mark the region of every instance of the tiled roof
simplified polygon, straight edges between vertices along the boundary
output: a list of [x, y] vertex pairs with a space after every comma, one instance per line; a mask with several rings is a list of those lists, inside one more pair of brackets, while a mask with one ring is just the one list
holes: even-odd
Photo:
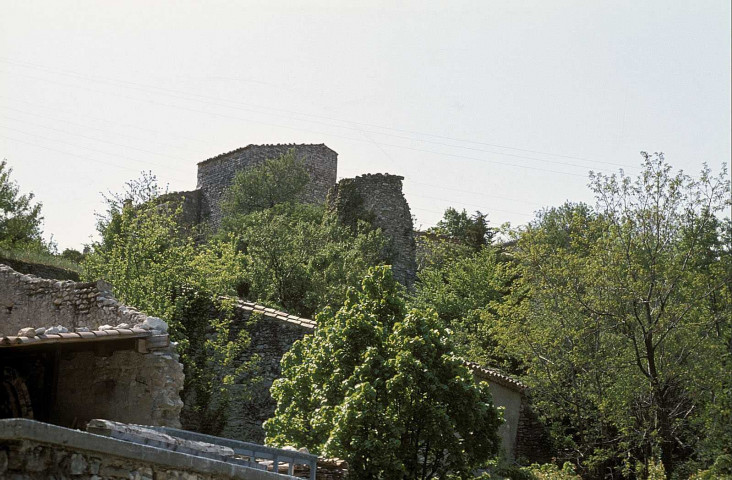
[[102, 330], [72, 332], [53, 334], [42, 334], [31, 337], [21, 336], [6, 336], [0, 337], [0, 348], [15, 347], [29, 345], [47, 344], [54, 343], [84, 342], [123, 339], [144, 338], [152, 336], [154, 333], [146, 329], [133, 327], [128, 329], [122, 328], [113, 328]]
[[310, 319], [300, 317], [257, 304], [239, 300], [236, 305], [243, 310], [251, 312], [258, 312], [274, 319], [302, 326], [309, 329], [314, 329], [317, 325], [315, 321]]
[[516, 379], [506, 375], [496, 370], [484, 367], [474, 362], [467, 361], [463, 361], [463, 364], [469, 368], [475, 375], [481, 378], [519, 392], [522, 393], [527, 390], [528, 386]]
[[210, 161], [216, 160], [222, 158], [227, 157], [234, 154], [239, 153], [248, 149], [263, 147], [261, 148], [284, 147], [290, 148], [299, 147], [323, 147], [327, 148], [332, 151], [332, 150], [324, 144], [297, 144], [294, 143], [290, 144], [264, 144], [260, 145], [250, 144], [244, 147], [239, 148], [231, 151], [220, 154], [197, 163], [199, 165], [204, 164]]

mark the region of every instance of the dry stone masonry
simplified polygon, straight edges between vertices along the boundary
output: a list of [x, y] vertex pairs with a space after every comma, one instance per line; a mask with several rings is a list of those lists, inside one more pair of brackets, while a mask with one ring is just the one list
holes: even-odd
[[71, 331], [82, 327], [91, 328], [103, 325], [141, 324], [149, 318], [134, 308], [122, 305], [113, 296], [111, 286], [103, 281], [83, 283], [67, 280], [63, 281], [41, 278], [16, 272], [8, 266], [0, 264], [0, 335], [16, 335], [21, 329], [32, 326], [36, 328], [61, 325]]
[[183, 404], [180, 395], [184, 379], [182, 366], [167, 334], [167, 325], [162, 319], [147, 316], [135, 309], [121, 304], [112, 295], [110, 286], [103, 282], [82, 283], [44, 279], [18, 273], [4, 265], [0, 265], [0, 375], [4, 384], [9, 377], [23, 379], [13, 386], [15, 397], [19, 391], [29, 400], [18, 401], [14, 410], [25, 412], [22, 416], [66, 426], [81, 426], [94, 417], [175, 427], [180, 426], [180, 414]]
[[302, 200], [308, 203], [324, 203], [327, 193], [337, 180], [337, 153], [323, 144], [278, 144], [276, 145], [251, 145], [208, 159], [198, 164], [198, 183], [197, 188], [202, 193], [201, 213], [200, 218], [209, 220], [213, 227], [219, 226], [221, 219], [221, 202], [226, 189], [230, 187], [237, 172], [244, 169], [262, 164], [265, 160], [276, 158], [293, 150], [297, 158], [302, 160], [311, 180], [305, 190]]
[[401, 283], [409, 288], [413, 285], [416, 275], [416, 250], [413, 225], [410, 208], [402, 192], [402, 182], [404, 177], [387, 174], [367, 174], [353, 178], [341, 179], [328, 195], [328, 205], [336, 214], [341, 222], [351, 226], [358, 219], [368, 220], [376, 227], [380, 228], [391, 242], [389, 254], [392, 261], [394, 276]]

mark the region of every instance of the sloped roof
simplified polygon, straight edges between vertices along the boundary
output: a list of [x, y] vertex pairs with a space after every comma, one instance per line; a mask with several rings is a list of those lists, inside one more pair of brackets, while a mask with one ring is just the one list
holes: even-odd
[[473, 374], [480, 378], [497, 384], [518, 392], [523, 394], [529, 387], [516, 379], [504, 374], [497, 370], [482, 366], [474, 362], [467, 361], [463, 361], [463, 364], [471, 370]]
[[0, 348], [7, 347], [16, 347], [18, 346], [57, 343], [83, 342], [109, 340], [121, 339], [144, 338], [154, 335], [150, 330], [132, 327], [134, 328], [114, 328], [102, 330], [83, 331], [52, 334], [42, 334], [31, 337], [23, 336], [6, 336], [0, 337]]
[[237, 307], [245, 311], [252, 312], [257, 312], [276, 320], [294, 324], [310, 329], [315, 329], [317, 324], [314, 320], [301, 317], [261, 305], [250, 302], [239, 300], [236, 304]]

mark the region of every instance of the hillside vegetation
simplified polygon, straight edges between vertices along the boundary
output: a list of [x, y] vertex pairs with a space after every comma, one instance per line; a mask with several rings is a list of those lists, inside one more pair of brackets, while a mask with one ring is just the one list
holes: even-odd
[[[419, 238], [418, 281], [410, 292], [395, 283], [389, 269], [388, 238], [367, 221], [342, 226], [323, 206], [295, 203], [308, 178], [303, 166], [288, 155], [240, 173], [227, 196], [220, 230], [181, 224], [181, 205], [161, 194], [153, 175], [128, 183], [125, 191], [111, 197], [98, 225], [100, 239], [83, 254], [66, 254], [81, 263], [84, 278], [109, 280], [120, 300], [168, 321], [186, 370], [186, 409], [202, 432], [216, 432], [225, 420], [226, 405], [248, 392], [231, 388], [256, 369], [256, 357], [244, 365], [235, 361], [252, 340], [245, 333], [231, 334], [230, 299], [238, 296], [302, 316], [317, 318], [318, 331], [296, 343], [282, 361], [283, 377], [272, 388], [278, 411], [265, 425], [270, 444], [306, 446], [314, 452], [347, 458], [354, 479], [470, 479], [479, 468], [483, 479], [707, 479], [732, 477], [732, 221], [723, 217], [730, 209], [730, 184], [726, 169], [715, 177], [707, 167], [696, 178], [673, 170], [661, 154], [643, 154], [643, 169], [639, 176], [591, 174], [589, 183], [597, 204], [568, 203], [540, 211], [528, 225], [499, 232], [488, 225], [488, 215], [448, 209], [439, 225]], [[530, 386], [533, 405], [547, 429], [554, 462], [547, 466], [508, 462], [500, 457], [495, 432], [500, 420], [484, 384], [477, 383], [460, 363], [466, 358], [515, 376]], [[40, 236], [40, 205], [20, 194], [4, 161], [0, 166], [0, 248], [53, 255]]]

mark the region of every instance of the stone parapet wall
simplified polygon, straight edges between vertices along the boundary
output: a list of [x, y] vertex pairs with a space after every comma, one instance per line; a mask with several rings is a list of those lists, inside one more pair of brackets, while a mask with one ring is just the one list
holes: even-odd
[[391, 259], [395, 278], [410, 289], [416, 278], [416, 249], [411, 211], [402, 191], [402, 182], [404, 177], [387, 174], [366, 174], [354, 178], [342, 179], [331, 191], [328, 196], [328, 207], [335, 212], [341, 222], [351, 226], [358, 218], [370, 221], [376, 227], [382, 230], [391, 243], [388, 255]]
[[40, 327], [61, 325], [71, 330], [82, 327], [93, 328], [103, 325], [116, 325], [124, 323], [131, 325], [139, 324], [145, 321], [148, 317], [134, 308], [122, 305], [113, 296], [111, 286], [103, 281], [84, 283], [46, 279], [19, 273], [5, 265], [0, 265], [0, 335], [16, 335], [20, 329], [31, 326]]
[[214, 228], [221, 224], [221, 204], [226, 191], [231, 185], [237, 172], [263, 163], [269, 159], [273, 159], [285, 154], [290, 150], [294, 150], [296, 157], [302, 160], [311, 179], [300, 200], [309, 203], [324, 203], [329, 190], [337, 181], [337, 153], [322, 144], [313, 145], [279, 144], [277, 145], [251, 145], [209, 159], [198, 164], [198, 179], [197, 188], [202, 192], [201, 218], [207, 220]]
[[[242, 330], [246, 330], [252, 340], [250, 345], [243, 353], [238, 361], [247, 362], [255, 356], [259, 359], [257, 368], [250, 378], [245, 378], [239, 388], [248, 390], [252, 396], [242, 400], [237, 399], [230, 404], [226, 424], [218, 435], [254, 443], [263, 443], [265, 436], [262, 424], [274, 414], [276, 404], [269, 391], [275, 379], [281, 377], [280, 360], [296, 341], [313, 332], [314, 322], [306, 319], [288, 320], [282, 314], [271, 309], [267, 312], [256, 310], [241, 301], [235, 308], [233, 326], [231, 330], [231, 339], [236, 338]], [[197, 423], [198, 418], [194, 412], [187, 412], [185, 408], [181, 416], [184, 429], [201, 431]]]
[[230, 479], [253, 480], [281, 480], [293, 478], [233, 464], [132, 443], [28, 420], [0, 420], [0, 478], [33, 480], [64, 479], [95, 480], [219, 480]]

